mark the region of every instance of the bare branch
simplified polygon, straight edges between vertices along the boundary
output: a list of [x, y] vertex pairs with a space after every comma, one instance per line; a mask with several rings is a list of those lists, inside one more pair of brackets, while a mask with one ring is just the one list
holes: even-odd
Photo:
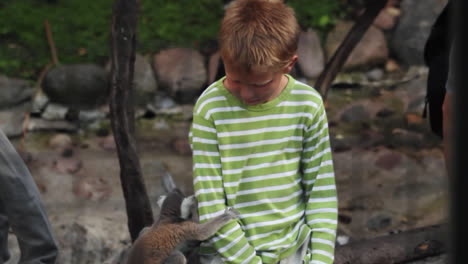
[[120, 172], [120, 178], [125, 200], [128, 220], [128, 225], [132, 241], [136, 239], [141, 229], [152, 224], [153, 220], [152, 211], [141, 170], [134, 134], [134, 110], [132, 96], [135, 55], [136, 37], [136, 32], [139, 4], [138, 0], [115, 0], [113, 10], [111, 34], [112, 38], [111, 90], [110, 103], [112, 129], [114, 134], [121, 171]]
[[330, 60], [329, 60], [324, 69], [318, 78], [314, 86], [320, 93], [324, 101], [326, 100], [329, 87], [355, 47], [357, 45], [382, 9], [386, 6], [387, 0], [372, 0], [368, 2], [367, 7], [364, 13], [360, 16]]

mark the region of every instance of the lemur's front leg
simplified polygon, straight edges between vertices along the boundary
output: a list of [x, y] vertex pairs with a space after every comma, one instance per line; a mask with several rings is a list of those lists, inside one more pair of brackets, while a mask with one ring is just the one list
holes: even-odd
[[197, 224], [197, 231], [194, 235], [193, 239], [202, 241], [207, 239], [215, 234], [220, 228], [226, 224], [231, 220], [237, 218], [239, 214], [235, 209], [231, 208], [227, 208], [223, 214], [212, 219], [205, 223], [201, 224]]

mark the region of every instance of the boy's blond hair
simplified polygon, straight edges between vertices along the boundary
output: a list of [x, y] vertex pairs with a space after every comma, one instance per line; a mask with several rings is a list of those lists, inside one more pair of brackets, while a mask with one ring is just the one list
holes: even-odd
[[222, 22], [219, 36], [221, 56], [225, 62], [248, 71], [254, 70], [267, 71], [284, 69], [289, 63], [291, 59], [296, 53], [300, 28], [295, 17], [294, 10], [279, 0], [235, 0], [227, 9], [224, 18]]

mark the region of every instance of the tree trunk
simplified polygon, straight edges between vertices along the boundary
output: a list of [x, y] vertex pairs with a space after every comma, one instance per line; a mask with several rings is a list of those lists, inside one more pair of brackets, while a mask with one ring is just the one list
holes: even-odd
[[115, 0], [113, 10], [111, 33], [112, 40], [111, 79], [111, 93], [110, 100], [111, 122], [114, 137], [116, 144], [120, 167], [120, 175], [121, 183], [125, 200], [128, 220], [128, 226], [132, 242], [136, 239], [141, 229], [152, 224], [153, 220], [152, 210], [144, 182], [142, 174], [134, 136], [134, 109], [132, 97], [135, 55], [136, 37], [136, 30], [138, 18], [138, 8], [139, 4], [138, 0]]
[[447, 226], [443, 225], [437, 225], [428, 227], [420, 228], [392, 235], [384, 236], [352, 243], [342, 246], [336, 248], [335, 260], [334, 264], [380, 264], [403, 263], [428, 257], [439, 255], [445, 252], [447, 245]]
[[365, 11], [359, 18], [349, 32], [332, 57], [327, 63], [324, 69], [318, 78], [314, 86], [320, 93], [324, 101], [326, 101], [329, 87], [355, 47], [357, 45], [382, 9], [386, 6], [387, 0], [369, 0]]

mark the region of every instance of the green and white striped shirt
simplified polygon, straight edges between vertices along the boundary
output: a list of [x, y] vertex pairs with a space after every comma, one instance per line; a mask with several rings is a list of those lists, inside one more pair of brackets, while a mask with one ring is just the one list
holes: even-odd
[[[311, 87], [296, 80], [287, 74], [288, 84], [278, 97], [264, 104], [252, 106], [245, 105], [228, 91], [223, 85], [223, 78], [209, 86], [199, 98], [194, 108], [193, 122], [189, 137], [193, 153], [193, 179], [195, 194], [199, 203], [198, 208], [200, 221], [204, 222], [223, 213], [226, 207], [233, 207], [241, 213], [239, 219], [226, 224], [210, 239], [202, 244], [202, 253], [215, 252], [220, 254], [225, 263], [261, 263], [272, 264], [292, 254], [305, 242], [310, 242], [305, 263], [324, 264], [333, 264], [337, 221], [337, 199], [331, 149], [330, 148], [327, 119], [323, 103], [319, 93]], [[311, 241], [305, 241], [308, 236]]]

